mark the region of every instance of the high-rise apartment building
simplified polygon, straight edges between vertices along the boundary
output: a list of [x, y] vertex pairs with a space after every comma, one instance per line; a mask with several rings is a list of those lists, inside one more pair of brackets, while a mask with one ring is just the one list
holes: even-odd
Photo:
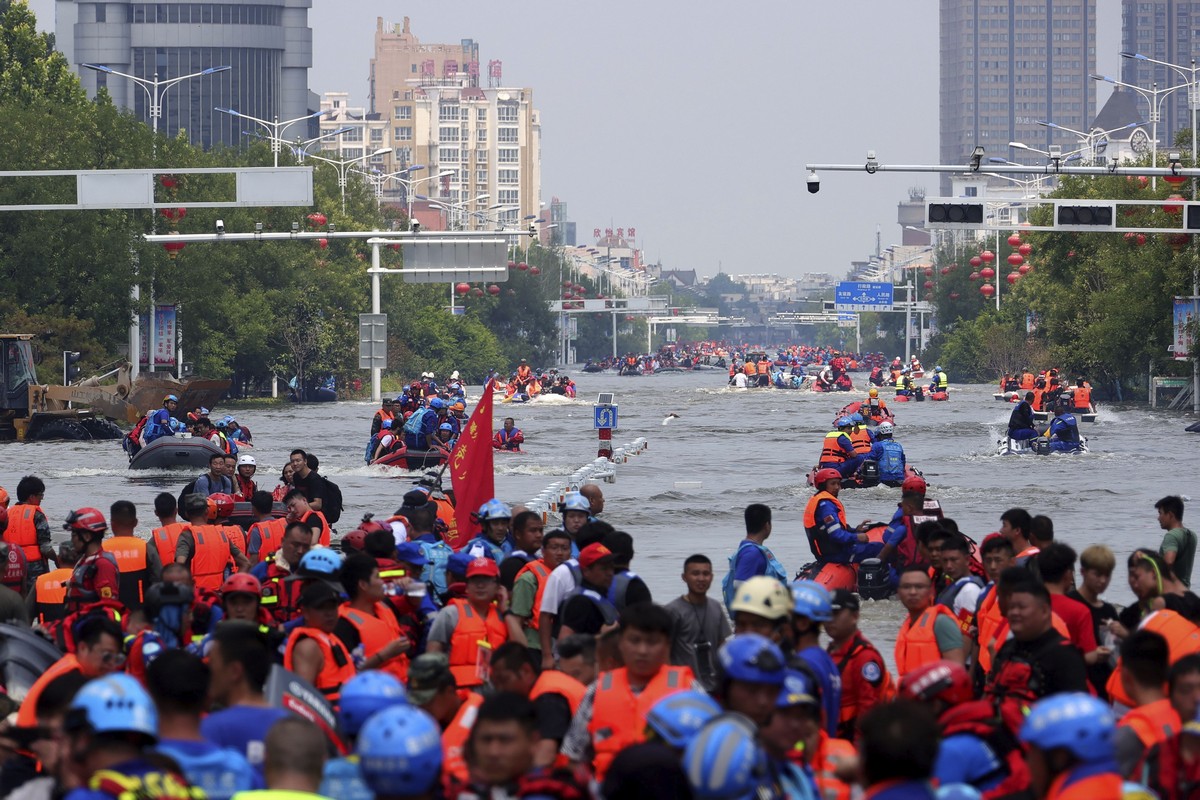
[[[163, 91], [158, 130], [171, 138], [184, 129], [193, 144], [238, 146], [249, 123], [215, 111], [214, 107], [230, 108], [265, 120], [298, 118], [316, 110], [318, 100], [308, 89], [308, 71], [312, 64], [312, 32], [307, 19], [312, 0], [257, 0], [253, 3], [229, 2], [93, 2], [89, 0], [56, 0], [56, 43], [78, 74], [90, 96], [105, 87], [117, 106], [129, 109], [152, 126], [151, 95], [129, 79], [85, 68], [82, 64], [97, 64], [147, 80], [168, 80], [215, 67], [228, 66], [230, 70], [186, 81]], [[290, 129], [287, 137], [308, 136], [315, 123], [304, 130]]]
[[[1044, 163], [1043, 156], [1007, 147], [1009, 142], [1020, 142], [1042, 151], [1059, 144], [1065, 153], [1080, 146], [1075, 135], [1037, 124], [1044, 121], [1087, 133], [1096, 113], [1096, 88], [1090, 75], [1095, 73], [1096, 0], [1059, 0], [1037, 3], [1014, 0], [940, 0], [940, 161], [944, 164], [966, 164], [977, 145], [985, 148], [984, 158], [999, 157], [1025, 163]], [[942, 175], [942, 194], [950, 191], [950, 175]]]
[[[1156, 60], [1190, 68], [1193, 59], [1200, 55], [1200, 42], [1193, 44], [1195, 37], [1200, 37], [1200, 3], [1177, 0], [1157, 0], [1153, 2], [1122, 0], [1122, 52], [1144, 55]], [[1178, 71], [1140, 59], [1122, 58], [1120, 78], [1123, 82], [1150, 90], [1156, 86], [1160, 90], [1189, 82]], [[1157, 129], [1160, 146], [1169, 145], [1180, 130], [1190, 127], [1187, 89], [1181, 88], [1165, 96]], [[1142, 119], [1149, 120], [1150, 111], [1148, 101], [1139, 97], [1137, 103]]]
[[442, 78], [451, 79], [464, 74], [469, 86], [479, 86], [479, 45], [471, 39], [463, 39], [457, 44], [422, 44], [411, 31], [409, 18], [405, 17], [402, 24], [385, 25], [383, 18], [379, 16], [375, 33], [374, 56], [370, 62], [368, 94], [368, 107], [371, 112], [383, 114], [393, 100], [400, 100], [411, 82], [430, 83]]

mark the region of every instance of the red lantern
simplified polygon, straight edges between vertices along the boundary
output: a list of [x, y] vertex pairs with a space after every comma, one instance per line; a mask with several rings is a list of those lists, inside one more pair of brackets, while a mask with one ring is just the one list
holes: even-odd
[[1016, 248], [1020, 246], [1022, 242], [1019, 234], [1013, 233], [1008, 237], [1007, 242], [1010, 247]]
[[1018, 251], [1022, 256], [1028, 256], [1032, 251], [1032, 246], [1026, 243], [1019, 246]]
[[969, 276], [969, 280], [973, 281], [977, 281], [980, 277], [980, 273], [974, 270]]
[[585, 291], [586, 287], [580, 284], [576, 284], [572, 287], [576, 293], [581, 293]]
[[327, 221], [326, 215], [318, 212], [308, 214], [306, 219], [312, 227], [322, 227], [326, 225]]
[[932, 281], [925, 281], [924, 284], [924, 288], [928, 290], [931, 290], [934, 286], [934, 282]]
[[995, 288], [989, 283], [984, 283], [980, 288], [981, 293], [986, 297], [991, 297], [995, 292]]
[[990, 264], [995, 258], [995, 254], [989, 250], [985, 250], [979, 255], [983, 262]]
[[1007, 275], [1006, 279], [1011, 286], [1016, 283], [1020, 277], [1020, 273], [1014, 272]]
[[1189, 179], [1186, 176], [1172, 175], [1163, 176], [1163, 180], [1168, 183], [1174, 185], [1178, 185], [1184, 183]]
[[1146, 187], [1149, 183], [1149, 178], [1143, 175], [1142, 176], [1138, 176], [1137, 180], [1142, 188]]
[[940, 270], [940, 274], [943, 276], [947, 276], [951, 270], [947, 267], [945, 267]]
[[508, 269], [512, 269], [516, 267], [516, 262], [515, 262], [511, 260], [507, 262], [507, 265]]
[[390, 249], [395, 252], [399, 252], [401, 249], [401, 245], [398, 243], [394, 243], [389, 245]]
[[973, 256], [969, 261], [969, 263], [972, 267], [977, 268], [983, 264], [982, 259], [978, 256]]
[[932, 277], [933, 273], [933, 268], [931, 267], [927, 267], [924, 269], [924, 273], [926, 277]]
[[994, 269], [990, 267], [984, 267], [980, 272], [981, 277], [986, 280], [990, 280], [994, 277], [995, 273]]
[[456, 284], [455, 289], [456, 293], [461, 296], [465, 296], [470, 290], [469, 284], [464, 282]]
[[635, 320], [635, 316], [631, 315], [626, 315], [625, 320], [628, 322], [632, 322]]
[[1139, 246], [1145, 245], [1146, 241], [1146, 235], [1139, 233], [1136, 236], [1136, 241]]
[[1008, 263], [1014, 267], [1019, 267], [1023, 263], [1024, 259], [1021, 255], [1017, 253], [1012, 253], [1007, 258]]
[[328, 238], [322, 238], [317, 240], [317, 244], [320, 249], [326, 249], [328, 246]]
[[1030, 272], [1031, 268], [1030, 264], [1022, 264], [1019, 268], [1019, 273], [1024, 276]]
[[952, 292], [948, 295], [951, 300], [955, 300], [959, 299], [960, 296], [958, 292]]
[[163, 244], [164, 251], [165, 249], [170, 260], [176, 259], [178, 252], [184, 248], [186, 244], [182, 242], [168, 242]]
[[524, 262], [519, 262], [516, 267], [521, 271], [526, 271], [529, 267], [528, 263]]
[[563, 283], [564, 288], [571, 288], [573, 284], [572, 281], [568, 280], [564, 280]]
[[563, 293], [563, 299], [566, 300], [571, 300], [573, 297], [572, 293], [568, 291]]
[[484, 292], [482, 288], [476, 287], [471, 290], [471, 296], [478, 298], [483, 296]]
[[[1163, 210], [1167, 213], [1174, 215], [1181, 214], [1184, 206], [1180, 203], [1165, 203], [1163, 206]], [[1170, 194], [1167, 199], [1169, 201], [1177, 200], [1178, 201], [1183, 201], [1184, 199], [1180, 194]]]
[[1189, 243], [1189, 234], [1168, 234], [1165, 241], [1177, 252]]
[[541, 270], [538, 267], [534, 266], [530, 268], [530, 274], [534, 276], [540, 275]]
[[490, 295], [495, 296], [499, 295], [501, 292], [501, 288], [497, 285], [494, 284], [487, 287], [487, 291]]
[[178, 182], [174, 176], [168, 175], [164, 175], [160, 180], [161, 185], [165, 188], [172, 189], [177, 186]]
[[1075, 251], [1072, 250], [1067, 252], [1067, 258], [1069, 259], [1073, 259], [1076, 255]]

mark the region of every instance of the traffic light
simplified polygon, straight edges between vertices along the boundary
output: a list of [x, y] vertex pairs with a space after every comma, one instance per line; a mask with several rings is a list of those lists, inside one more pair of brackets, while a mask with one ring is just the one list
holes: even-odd
[[935, 200], [927, 203], [926, 212], [926, 222], [929, 227], [969, 227], [982, 226], [984, 219], [984, 205], [980, 202], [944, 202]]
[[64, 385], [68, 385], [81, 374], [81, 368], [76, 364], [81, 358], [81, 353], [77, 351], [63, 351], [63, 367]]
[[1095, 230], [1099, 228], [1115, 228], [1115, 203], [1107, 204], [1071, 205], [1056, 205], [1056, 229], [1065, 230]]

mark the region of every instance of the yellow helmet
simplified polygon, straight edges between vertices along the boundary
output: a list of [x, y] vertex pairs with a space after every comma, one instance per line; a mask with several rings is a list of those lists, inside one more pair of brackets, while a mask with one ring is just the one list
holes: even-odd
[[770, 620], [781, 620], [786, 618], [792, 610], [792, 599], [790, 593], [779, 580], [765, 576], [755, 576], [741, 583], [737, 588], [729, 610], [733, 612], [741, 611], [757, 615]]
[[879, 393], [877, 388], [872, 387], [869, 391], [869, 397], [873, 398], [877, 398]]

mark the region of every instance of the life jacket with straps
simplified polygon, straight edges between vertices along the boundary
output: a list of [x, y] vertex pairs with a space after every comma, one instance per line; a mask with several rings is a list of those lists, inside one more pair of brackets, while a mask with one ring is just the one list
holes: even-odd
[[483, 702], [483, 697], [476, 693], [462, 690], [458, 692], [463, 701], [450, 725], [445, 728], [442, 734], [443, 756], [442, 770], [445, 778], [464, 782], [468, 780], [468, 770], [463, 753], [465, 746], [478, 714], [478, 710]]
[[957, 627], [957, 619], [943, 606], [935, 604], [923, 611], [914, 621], [910, 616], [902, 623], [896, 641], [894, 655], [898, 674], [902, 677], [918, 667], [940, 660], [942, 656], [938, 647], [934, 629], [937, 618], [943, 615], [954, 621]]
[[870, 451], [873, 444], [869, 431], [865, 426], [860, 426], [853, 429], [849, 436], [856, 455], [866, 454]]
[[259, 560], [263, 560], [277, 552], [280, 546], [288, 524], [286, 517], [279, 517], [253, 523], [247, 532], [247, 544], [251, 539], [251, 537], [256, 531], [259, 535], [260, 545], [256, 554]]
[[159, 555], [161, 563], [165, 566], [175, 562], [175, 553], [180, 535], [185, 530], [190, 529], [190, 523], [184, 522], [176, 522], [153, 530], [151, 538], [155, 545]]
[[767, 547], [749, 540], [743, 540], [735, 551], [729, 558], [729, 569], [722, 580], [722, 592], [724, 601], [727, 607], [732, 603], [736, 588], [736, 582], [734, 578], [736, 563], [745, 548], [752, 547], [758, 548], [767, 562], [767, 570], [766, 575], [786, 583], [788, 578], [787, 572], [781, 563]]
[[268, 563], [266, 577], [261, 582], [261, 595], [260, 606], [268, 612], [277, 624], [285, 624], [299, 615], [299, 598], [303, 582], [298, 580], [292, 581], [285, 580], [292, 575], [290, 571], [282, 569], [273, 563]]
[[179, 765], [190, 784], [208, 800], [228, 800], [237, 792], [251, 790], [257, 781], [255, 771], [241, 754], [231, 748], [221, 748], [199, 755], [188, 752], [169, 743], [160, 743], [156, 745], [156, 751], [170, 757]]
[[337, 637], [315, 628], [299, 627], [294, 629], [288, 639], [284, 655], [284, 668], [294, 672], [295, 665], [293, 659], [295, 646], [305, 638], [312, 639], [320, 649], [323, 659], [322, 669], [314, 682], [315, 686], [331, 704], [336, 706], [342, 686], [358, 673], [346, 647]]
[[974, 585], [981, 588], [985, 585], [984, 581], [973, 575], [968, 575], [964, 578], [953, 582], [940, 592], [936, 599], [936, 603], [945, 607], [956, 619], [964, 632], [970, 628], [973, 618], [973, 613], [965, 619], [961, 619], [954, 611], [954, 604], [958, 596], [968, 584]]
[[543, 695], [550, 694], [559, 694], [568, 702], [572, 715], [576, 713], [588, 689], [581, 682], [561, 671], [552, 669], [548, 669], [541, 672], [530, 691], [529, 698], [532, 701]]
[[1065, 785], [1072, 779], [1071, 773], [1061, 773], [1053, 782], [1044, 796], [1044, 800], [1121, 800], [1124, 796], [1124, 782], [1121, 775], [1117, 774], [1114, 767], [1113, 771], [1093, 775], [1073, 781], [1069, 786]]
[[[1002, 648], [998, 648], [991, 670], [987, 674], [984, 691], [985, 697], [992, 702], [1010, 733], [1017, 736], [1031, 706], [1044, 696], [1047, 689], [1045, 677], [1035, 661], [1011, 651], [1000, 657]], [[1071, 647], [1069, 639], [1060, 633], [1060, 640], [1051, 646]]]
[[940, 390], [946, 390], [948, 387], [948, 377], [944, 371], [938, 371], [935, 375], [937, 386]]
[[37, 513], [41, 511], [40, 507], [31, 503], [19, 503], [8, 509], [8, 526], [3, 535], [3, 541], [11, 546], [20, 547], [25, 556], [28, 563], [43, 562], [43, 558], [37, 537], [36, 520]]
[[826, 434], [823, 443], [819, 463], [823, 465], [834, 465], [846, 462], [846, 452], [840, 444], [838, 439], [847, 435], [837, 429]]
[[[440, 597], [446, 596], [448, 590], [447, 566], [449, 558], [455, 551], [443, 539], [432, 542], [420, 539], [415, 540], [427, 562], [422, 572], [421, 580], [434, 587], [435, 593]], [[385, 526], [394, 520], [390, 519], [384, 522]]]
[[488, 606], [485, 618], [480, 615], [466, 599], [456, 598], [448, 604], [458, 609], [458, 621], [451, 638], [449, 650], [450, 669], [459, 688], [467, 688], [482, 685], [484, 680], [480, 674], [481, 650], [486, 651], [487, 659], [484, 664], [490, 662], [490, 654], [508, 639], [507, 628], [494, 606]]
[[145, 588], [149, 578], [147, 555], [147, 542], [135, 536], [115, 536], [104, 541], [101, 547], [115, 558], [119, 572], [119, 599], [130, 611], [142, 608]]
[[675, 693], [690, 689], [695, 679], [689, 667], [663, 666], [638, 695], [633, 694], [626, 667], [604, 672], [596, 679], [592, 718], [588, 726], [592, 739], [594, 755], [593, 765], [597, 780], [602, 782], [609, 766], [616, 755], [627, 747], [645, 741], [644, 722], [650, 709], [658, 700]]
[[1157, 795], [1160, 800], [1192, 800], [1200, 791], [1200, 758], [1184, 759], [1181, 750], [1181, 737], [1174, 737], [1152, 748], [1144, 760], [1145, 764], [1141, 777]]
[[1003, 777], [1000, 783], [983, 793], [984, 800], [999, 800], [1016, 797], [1029, 797], [1030, 774], [1020, 743], [1001, 720], [995, 706], [987, 700], [977, 700], [953, 706], [941, 715], [939, 721], [943, 739], [957, 734], [969, 734], [983, 741], [992, 751], [1001, 763], [1000, 769], [995, 773], [979, 777], [979, 783], [985, 783]]
[[617, 621], [619, 615], [619, 611], [609, 598], [591, 589], [587, 589], [580, 583], [565, 594], [559, 607], [557, 615], [557, 620], [561, 621], [564, 610], [569, 602], [576, 597], [583, 596], [593, 603], [602, 616], [604, 625], [610, 625]]
[[977, 660], [984, 674], [990, 671], [993, 659], [993, 654], [989, 647], [995, 640], [997, 633], [1005, 622], [998, 603], [998, 593], [994, 584], [985, 588], [986, 594], [982, 596], [975, 618], [978, 634], [978, 649]]
[[905, 473], [905, 466], [902, 445], [889, 438], [885, 438], [877, 443], [883, 451], [883, 456], [878, 461], [879, 472], [881, 480], [903, 480]]
[[[1164, 609], [1155, 611], [1143, 618], [1138, 625], [1139, 629], [1152, 631], [1162, 636], [1168, 644], [1170, 665], [1174, 665], [1180, 658], [1193, 653], [1200, 652], [1200, 629], [1176, 612]], [[1132, 708], [1135, 704], [1125, 691], [1120, 676], [1122, 662], [1118, 659], [1117, 665], [1106, 684], [1106, 690], [1110, 699]]]
[[191, 528], [194, 545], [194, 550], [191, 561], [191, 570], [194, 584], [197, 588], [218, 591], [223, 582], [226, 568], [231, 559], [230, 542], [222, 526], [212, 525], [195, 525]]
[[816, 518], [817, 508], [821, 500], [828, 500], [836, 507], [840, 523], [845, 527], [845, 514], [844, 507], [838, 498], [826, 491], [822, 490], [809, 499], [804, 513], [803, 522], [812, 553], [820, 560], [824, 559], [837, 550], [837, 546], [833, 543], [828, 534]]
[[641, 579], [637, 574], [628, 570], [626, 570], [615, 575], [607, 593], [607, 599], [619, 613], [627, 604], [626, 598], [629, 586], [635, 580]]
[[846, 739], [830, 737], [826, 731], [821, 730], [819, 734], [819, 742], [811, 761], [807, 761], [801, 743], [796, 746], [801, 749], [793, 750], [789, 760], [799, 764], [808, 763], [812, 770], [815, 783], [821, 800], [850, 800], [852, 793], [851, 786], [837, 776], [838, 767], [857, 760], [857, 753], [853, 744]]
[[547, 581], [551, 571], [542, 559], [536, 559], [529, 562], [519, 570], [513, 583], [527, 573], [531, 573], [535, 576], [537, 588], [531, 610], [531, 617], [524, 621], [525, 625], [535, 630], [539, 629], [539, 617]]
[[1073, 402], [1073, 407], [1077, 410], [1090, 411], [1091, 399], [1091, 390], [1086, 387], [1080, 387], [1076, 386], [1072, 392]]
[[1179, 715], [1172, 706], [1170, 699], [1164, 698], [1157, 701], [1130, 709], [1120, 720], [1119, 725], [1128, 728], [1136, 734], [1146, 751], [1180, 733], [1182, 725]]
[[44, 625], [49, 622], [62, 619], [66, 614], [65, 601], [67, 585], [69, 581], [73, 570], [69, 568], [58, 568], [37, 577], [34, 587], [35, 599], [35, 613], [38, 621]]
[[[368, 659], [384, 649], [403, 635], [395, 614], [383, 603], [375, 603], [374, 614], [368, 614], [344, 604], [339, 609], [339, 616], [347, 621], [353, 626], [359, 637], [363, 647], [363, 656]], [[381, 664], [380, 670], [392, 674], [403, 683], [407, 683], [409, 660], [405, 653]]]
[[1026, 372], [1021, 375], [1020, 382], [1020, 390], [1033, 390], [1035, 382], [1035, 377], [1031, 372]]

